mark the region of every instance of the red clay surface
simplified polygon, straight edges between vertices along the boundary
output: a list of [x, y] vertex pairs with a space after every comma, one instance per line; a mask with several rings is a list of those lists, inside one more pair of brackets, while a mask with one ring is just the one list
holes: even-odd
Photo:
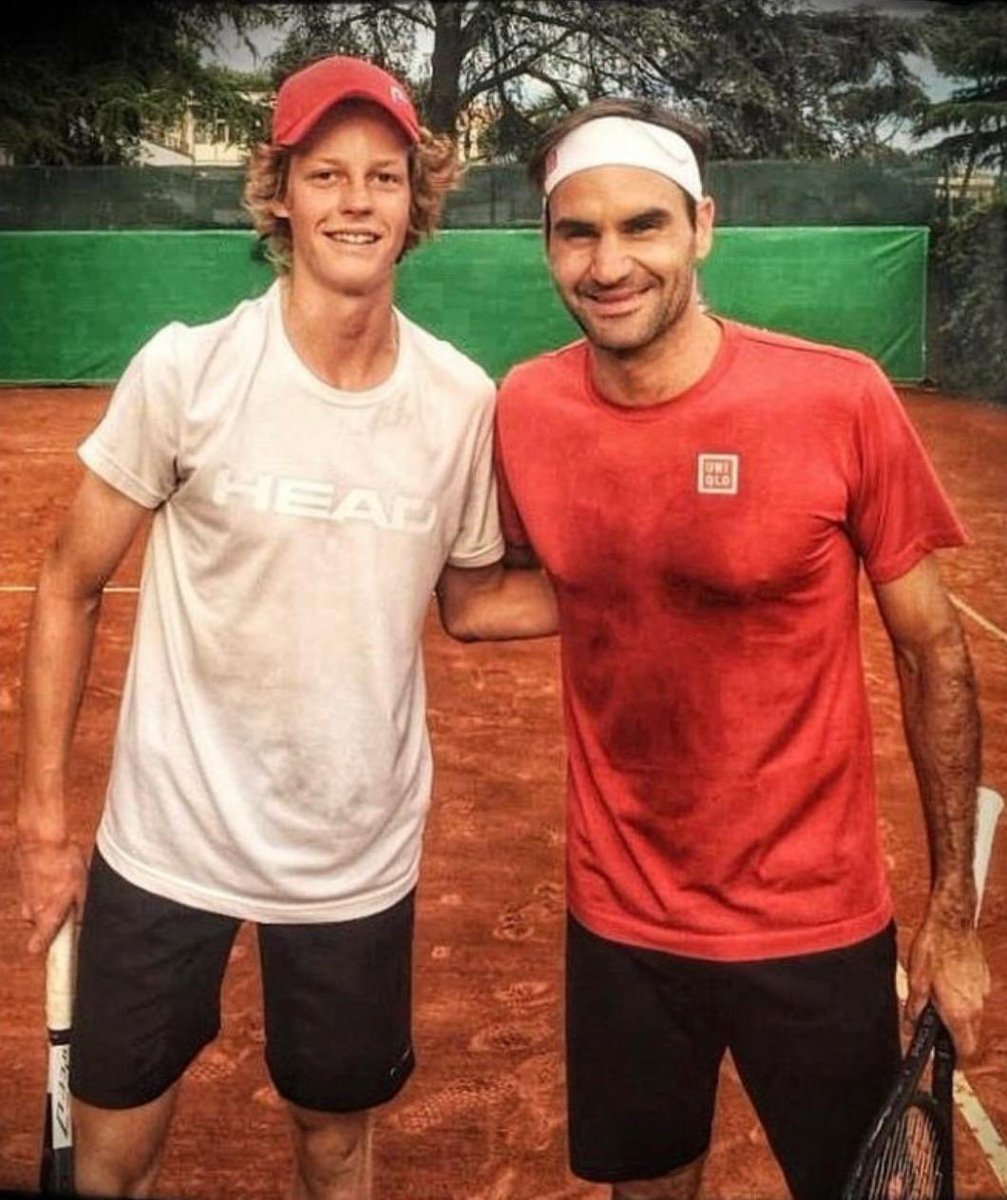
[[[563, 760], [555, 641], [463, 647], [443, 636], [432, 613], [426, 634], [431, 724], [438, 770], [419, 897], [415, 1021], [419, 1068], [400, 1098], [381, 1112], [376, 1147], [376, 1196], [388, 1200], [600, 1200], [608, 1190], [580, 1183], [566, 1171], [560, 1009], [563, 912]], [[101, 414], [108, 390], [0, 390], [0, 783], [4, 800], [0, 833], [6, 884], [0, 892], [0, 1188], [31, 1189], [36, 1178], [45, 1076], [41, 962], [24, 953], [25, 929], [18, 915], [11, 850], [20, 660], [31, 595], [38, 564], [80, 474], [72, 450]], [[239, 938], [225, 987], [223, 1032], [198, 1060], [186, 1081], [157, 1192], [160, 1197], [266, 1199], [285, 1193], [290, 1165], [284, 1115], [261, 1062], [262, 1032], [254, 941], [247, 928]], [[980, 683], [986, 735], [984, 782], [1007, 795], [1007, 588], [1001, 566], [1007, 539], [1007, 410], [907, 391], [906, 403], [974, 540], [969, 548], [944, 555], [946, 585], [993, 629], [964, 614]], [[890, 650], [866, 589], [863, 618], [866, 662], [875, 715], [882, 834], [891, 869], [903, 947], [925, 900], [927, 869], [921, 818], [900, 729]], [[99, 813], [135, 605], [134, 594], [108, 594], [75, 747], [71, 797], [75, 833], [89, 845]], [[767, 1200], [787, 1194], [758, 1123], [727, 1063], [704, 1192], [708, 1200]], [[1007, 834], [1001, 832], [990, 873], [982, 927], [994, 975], [984, 1052], [967, 1079], [997, 1128], [1007, 1132]], [[965, 1200], [1005, 1195], [968, 1130], [958, 1125], [958, 1196]], [[136, 584], [140, 554], [132, 552], [112, 583]]]

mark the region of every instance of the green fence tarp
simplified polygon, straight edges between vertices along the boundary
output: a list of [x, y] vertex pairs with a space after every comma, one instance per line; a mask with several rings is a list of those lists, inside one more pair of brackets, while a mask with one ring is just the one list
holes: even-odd
[[[115, 381], [138, 346], [171, 319], [194, 323], [220, 318], [239, 300], [262, 292], [272, 279], [272, 271], [258, 256], [255, 239], [245, 231], [86, 232], [0, 232], [0, 383], [95, 383]], [[714, 250], [701, 272], [703, 293], [714, 310], [751, 323], [864, 351], [876, 358], [895, 381], [914, 381], [925, 377], [924, 329], [927, 228], [889, 226], [837, 228], [724, 228], [717, 232]], [[398, 303], [412, 318], [474, 357], [497, 379], [515, 362], [578, 336], [578, 331], [557, 298], [549, 278], [538, 230], [448, 230], [407, 258], [400, 268]]]
[[714, 309], [744, 321], [865, 352], [880, 362], [893, 380], [914, 383], [926, 378], [926, 296], [929, 229], [891, 226], [881, 228], [722, 229], [715, 238], [713, 254], [701, 273], [705, 292]]

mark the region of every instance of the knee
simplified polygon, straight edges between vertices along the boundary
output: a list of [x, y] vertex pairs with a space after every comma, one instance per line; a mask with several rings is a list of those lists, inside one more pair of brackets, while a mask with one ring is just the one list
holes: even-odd
[[613, 1187], [612, 1200], [693, 1200], [698, 1195], [705, 1160], [705, 1156], [658, 1178], [617, 1184]]
[[170, 1094], [151, 1104], [128, 1110], [105, 1110], [74, 1100], [75, 1194], [86, 1196], [143, 1198], [152, 1194], [161, 1158], [174, 1098]]
[[342, 1114], [327, 1114], [304, 1109], [291, 1104], [289, 1108], [298, 1163], [301, 1173], [318, 1181], [335, 1181], [364, 1166], [370, 1150], [371, 1116], [370, 1111]]

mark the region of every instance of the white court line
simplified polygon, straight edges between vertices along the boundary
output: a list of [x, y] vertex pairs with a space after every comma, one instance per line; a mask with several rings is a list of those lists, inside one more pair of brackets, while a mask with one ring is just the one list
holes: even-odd
[[[0, 584], [0, 594], [17, 594], [34, 593], [37, 588], [33, 585], [6, 585]], [[120, 594], [136, 594], [140, 589], [136, 586], [106, 586], [103, 590], [104, 593]]]
[[[1007, 1191], [1007, 1146], [961, 1070], [956, 1070], [954, 1074], [954, 1099], [966, 1124], [978, 1143], [1001, 1186]], [[903, 965], [897, 964], [897, 989], [900, 999], [904, 1002], [908, 993], [908, 980]]]
[[949, 598], [956, 607], [994, 636], [1007, 643], [1007, 633], [994, 623], [990, 621], [972, 608], [954, 593], [949, 592]]

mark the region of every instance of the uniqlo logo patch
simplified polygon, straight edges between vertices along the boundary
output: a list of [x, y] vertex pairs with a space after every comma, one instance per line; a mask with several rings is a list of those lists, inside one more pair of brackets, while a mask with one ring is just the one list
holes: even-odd
[[739, 492], [740, 457], [736, 454], [724, 454], [700, 453], [697, 459], [697, 489], [699, 493], [734, 495]]

